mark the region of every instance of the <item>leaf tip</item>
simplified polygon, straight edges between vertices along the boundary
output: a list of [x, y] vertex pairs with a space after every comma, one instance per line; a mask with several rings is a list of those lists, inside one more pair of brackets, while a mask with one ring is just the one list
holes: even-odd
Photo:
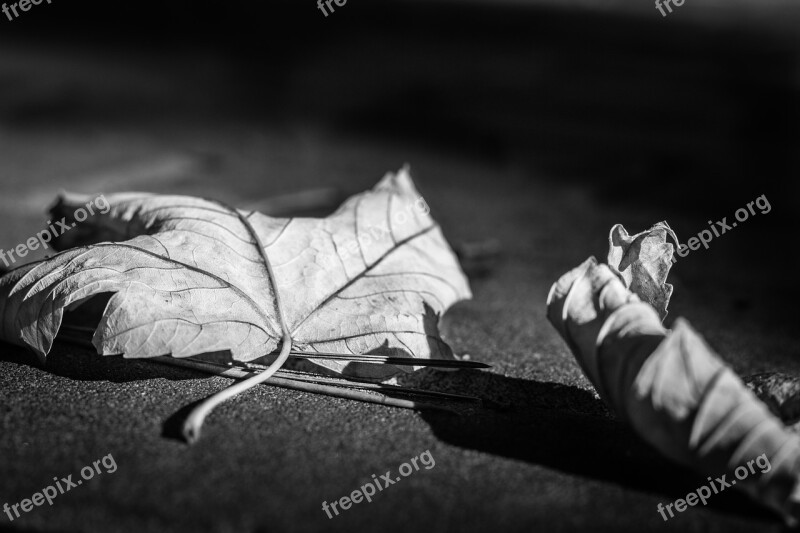
[[678, 245], [678, 237], [666, 221], [660, 221], [646, 230], [631, 236], [621, 224], [614, 224], [609, 233], [609, 250], [607, 260], [608, 266], [620, 276], [626, 287], [655, 308], [663, 320], [667, 314], [667, 309], [673, 288], [666, 281], [674, 259], [675, 246], [667, 241], [670, 236]]

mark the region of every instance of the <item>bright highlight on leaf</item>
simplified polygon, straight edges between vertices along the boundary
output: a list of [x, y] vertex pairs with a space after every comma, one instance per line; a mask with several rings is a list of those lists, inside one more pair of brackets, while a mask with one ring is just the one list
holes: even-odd
[[[43, 359], [50, 351], [65, 312], [100, 294], [111, 294], [92, 341], [99, 354], [141, 358], [165, 356], [184, 358], [215, 352], [229, 352], [235, 362], [274, 362], [274, 373], [291, 350], [340, 354], [375, 354], [420, 358], [454, 359], [453, 350], [439, 337], [438, 319], [453, 303], [471, 297], [469, 286], [457, 260], [415, 188], [406, 168], [395, 174], [389, 174], [372, 190], [352, 197], [328, 218], [274, 218], [255, 212], [239, 211], [217, 202], [193, 197], [130, 193], [105, 196], [112, 208], [105, 214], [97, 214], [79, 234], [82, 242], [50, 259], [22, 267], [0, 278], [0, 338], [32, 349]], [[363, 377], [380, 378], [416, 368], [311, 358], [312, 362], [340, 373]], [[64, 210], [83, 199], [74, 196], [60, 200]]]

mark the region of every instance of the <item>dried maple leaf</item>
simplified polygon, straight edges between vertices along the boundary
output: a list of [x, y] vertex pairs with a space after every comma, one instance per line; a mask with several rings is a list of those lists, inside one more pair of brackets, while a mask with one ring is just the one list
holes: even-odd
[[[376, 353], [422, 358], [454, 358], [450, 347], [439, 337], [438, 318], [453, 303], [471, 297], [469, 286], [456, 258], [405, 170], [387, 176], [372, 190], [352, 197], [328, 218], [274, 218], [255, 212], [238, 211], [218, 202], [193, 197], [132, 194], [107, 195], [110, 209], [79, 224], [80, 232], [65, 234], [84, 246], [67, 250], [45, 261], [23, 266], [0, 278], [0, 338], [33, 349], [42, 359], [48, 354], [59, 329], [64, 308], [72, 308], [99, 294], [112, 293], [92, 340], [99, 354], [141, 358], [168, 355], [181, 358], [228, 350], [236, 361], [275, 360], [278, 347], [284, 360], [290, 349], [341, 354]], [[311, 360], [335, 371], [375, 377], [397, 373], [397, 366]], [[85, 199], [63, 198], [55, 211], [70, 212]]]
[[631, 237], [621, 224], [613, 226], [609, 235], [608, 265], [617, 271], [630, 290], [655, 308], [662, 320], [666, 317], [668, 304], [673, 288], [666, 280], [673, 261], [674, 246], [666, 241], [668, 235], [678, 242], [677, 236], [664, 220], [646, 230]]

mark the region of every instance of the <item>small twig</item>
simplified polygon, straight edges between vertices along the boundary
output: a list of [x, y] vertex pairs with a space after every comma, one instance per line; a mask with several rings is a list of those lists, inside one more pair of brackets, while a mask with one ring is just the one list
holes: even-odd
[[[428, 409], [449, 410], [446, 406], [391, 397], [373, 390], [367, 390], [351, 389], [343, 387], [272, 376], [262, 381], [279, 387], [366, 402], [414, 410]], [[154, 357], [153, 361], [164, 364], [197, 370], [216, 375], [237, 379], [251, 380], [254, 376], [252, 372], [236, 367], [221, 367], [215, 364], [188, 359], [183, 359], [168, 357]], [[234, 389], [236, 385], [222, 391], [224, 392]], [[254, 375], [261, 376], [261, 372]]]
[[305, 359], [334, 360], [369, 363], [414, 366], [427, 366], [445, 368], [463, 368], [480, 369], [491, 368], [491, 366], [480, 362], [467, 361], [452, 359], [433, 359], [402, 357], [386, 356], [367, 354], [341, 354], [317, 352], [299, 352], [295, 351], [289, 355], [294, 358]]
[[[389, 392], [454, 402], [483, 403], [480, 398], [473, 396], [424, 390], [373, 382], [351, 376], [340, 378], [310, 372], [282, 369], [275, 373], [275, 377], [279, 377], [287, 380], [317, 383], [339, 387], [381, 390]], [[232, 368], [260, 371], [267, 368], [265, 366], [251, 363], [242, 363], [242, 366]], [[207, 363], [224, 369], [232, 367], [216, 363]]]

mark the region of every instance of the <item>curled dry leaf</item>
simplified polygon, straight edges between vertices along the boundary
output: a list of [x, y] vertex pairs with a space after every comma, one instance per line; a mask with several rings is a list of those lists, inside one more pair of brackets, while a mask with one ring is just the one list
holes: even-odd
[[[0, 278], [0, 338], [30, 348], [43, 359], [49, 352], [60, 327], [63, 313], [100, 294], [111, 294], [92, 341], [99, 354], [141, 358], [169, 355], [182, 358], [226, 350], [236, 362], [275, 362], [279, 348], [284, 359], [290, 349], [341, 354], [379, 354], [421, 358], [454, 358], [450, 347], [439, 337], [438, 318], [455, 302], [471, 297], [468, 281], [405, 168], [396, 174], [389, 174], [372, 190], [352, 197], [328, 218], [274, 218], [255, 212], [240, 211], [214, 201], [191, 197], [131, 193], [106, 196], [110, 208], [105, 214], [97, 213], [66, 234], [78, 248], [70, 248], [47, 260], [23, 266]], [[312, 359], [315, 363], [341, 373], [377, 378], [397, 373], [399, 367]], [[54, 209], [54, 214], [69, 213], [85, 203], [86, 198], [64, 197]]]
[[662, 320], [666, 317], [668, 304], [673, 288], [666, 280], [673, 261], [674, 246], [666, 241], [669, 235], [678, 243], [677, 236], [665, 220], [642, 232], [631, 236], [620, 223], [612, 227], [609, 236], [609, 250], [607, 264], [618, 272], [628, 288], [653, 307], [659, 314]]
[[765, 453], [771, 467], [769, 471], [746, 477], [735, 485], [763, 504], [780, 512], [789, 523], [795, 523], [800, 513], [800, 490], [797, 485], [800, 468], [800, 438], [787, 430], [707, 345], [685, 320], [678, 319], [672, 332], [665, 330], [655, 310], [625, 287], [615, 271], [591, 258], [564, 276], [552, 288], [548, 298], [548, 318], [568, 344], [586, 375], [610, 408], [645, 440], [668, 457], [708, 475], [729, 474]]

